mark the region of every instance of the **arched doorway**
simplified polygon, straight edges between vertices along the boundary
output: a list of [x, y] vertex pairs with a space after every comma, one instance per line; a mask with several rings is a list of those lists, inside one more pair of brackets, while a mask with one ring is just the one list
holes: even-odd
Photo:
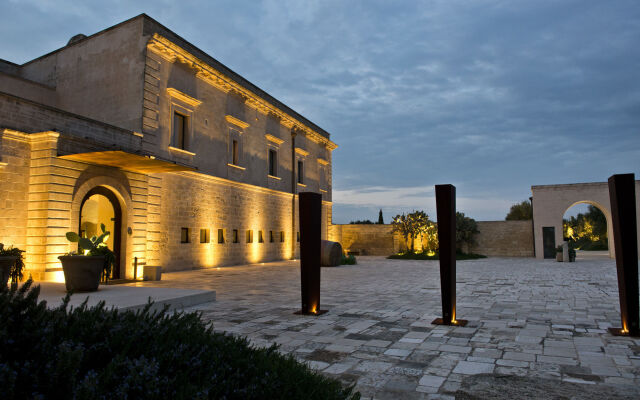
[[104, 223], [106, 231], [111, 232], [106, 244], [115, 254], [115, 260], [110, 279], [117, 279], [121, 278], [120, 262], [121, 236], [122, 212], [118, 199], [114, 193], [106, 187], [99, 186], [90, 190], [83, 198], [80, 209], [79, 226], [79, 235], [82, 237], [90, 237], [101, 234], [100, 225]]
[[572, 247], [576, 250], [576, 260], [591, 259], [605, 259], [609, 258], [609, 230], [608, 228], [611, 223], [606, 211], [603, 206], [595, 202], [586, 200], [577, 202], [568, 207], [563, 216], [563, 240], [568, 241]]
[[[608, 183], [604, 182], [589, 183], [548, 185], [536, 185], [531, 187], [533, 198], [533, 217], [535, 254], [538, 259], [549, 258], [555, 258], [554, 248], [563, 241], [563, 229], [562, 218], [567, 209], [578, 203], [587, 203], [597, 206], [606, 216], [607, 224], [609, 255], [610, 259], [615, 256], [614, 236], [612, 224]], [[640, 196], [636, 196], [636, 213], [640, 216]], [[636, 193], [640, 193], [640, 181], [636, 181]], [[640, 231], [640, 218], [637, 222], [638, 231]], [[638, 235], [638, 244], [640, 247], [640, 235]], [[550, 249], [551, 252], [545, 251]]]

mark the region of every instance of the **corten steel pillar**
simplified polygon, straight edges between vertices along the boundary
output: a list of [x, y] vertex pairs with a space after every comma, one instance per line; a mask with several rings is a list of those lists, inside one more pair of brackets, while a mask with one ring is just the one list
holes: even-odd
[[640, 336], [639, 313], [638, 259], [635, 183], [634, 174], [618, 174], [611, 176], [608, 180], [611, 208], [619, 293], [622, 328], [609, 328], [610, 333], [616, 335]]
[[436, 319], [431, 323], [441, 325], [451, 325], [462, 326], [466, 325], [467, 321], [456, 318], [456, 226], [455, 187], [449, 184], [435, 186], [439, 251], [442, 307], [442, 313], [443, 317]]
[[322, 194], [311, 192], [301, 192], [299, 196], [300, 252], [301, 284], [301, 294], [302, 306], [300, 311], [295, 314], [312, 315], [319, 315], [325, 313], [325, 310], [320, 310], [320, 281], [321, 259], [321, 210]]

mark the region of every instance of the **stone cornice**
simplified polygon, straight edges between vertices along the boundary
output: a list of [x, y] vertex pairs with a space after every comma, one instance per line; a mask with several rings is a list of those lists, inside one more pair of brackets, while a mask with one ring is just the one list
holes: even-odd
[[246, 104], [266, 115], [272, 113], [280, 118], [282, 125], [290, 129], [295, 128], [305, 133], [305, 136], [314, 142], [324, 144], [329, 150], [333, 150], [338, 147], [334, 142], [312, 129], [302, 122], [265, 100], [198, 58], [180, 47], [161, 35], [155, 33], [147, 44], [147, 48], [167, 61], [172, 62], [179, 61], [188, 65], [196, 71], [196, 76], [215, 87], [225, 92], [233, 90], [241, 94], [245, 99]]
[[237, 118], [230, 115], [226, 115], [225, 117], [226, 121], [230, 123], [240, 127], [244, 129], [250, 126], [250, 124]]
[[330, 162], [326, 160], [321, 158], [318, 158], [317, 161], [319, 164], [324, 165], [328, 165], [329, 163]]
[[166, 90], [170, 96], [179, 100], [185, 103], [194, 107], [200, 106], [199, 105], [203, 102], [186, 94], [174, 88], [167, 88]]
[[285, 141], [270, 134], [265, 134], [265, 138], [269, 141], [274, 143], [278, 145], [282, 144]]
[[10, 129], [3, 129], [1, 137], [22, 142], [31, 143], [46, 140], [55, 140], [61, 135], [57, 132], [51, 131], [47, 131], [35, 133], [27, 133]]
[[295, 151], [296, 153], [306, 157], [307, 156], [309, 155], [309, 152], [301, 148], [297, 147], [296, 146]]

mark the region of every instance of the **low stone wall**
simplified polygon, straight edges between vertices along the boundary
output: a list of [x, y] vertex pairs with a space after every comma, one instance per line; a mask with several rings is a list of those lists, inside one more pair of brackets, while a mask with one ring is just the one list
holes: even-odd
[[526, 221], [478, 221], [478, 230], [481, 232], [474, 236], [476, 243], [469, 250], [474, 253], [482, 254], [487, 256], [510, 257], [534, 257], [533, 241], [532, 220]]
[[397, 236], [393, 234], [391, 225], [385, 224], [364, 224], [360, 225], [352, 224], [344, 225], [331, 225], [329, 229], [329, 240], [340, 242], [345, 252], [346, 251], [358, 253], [361, 255], [382, 255], [386, 256], [394, 253], [398, 251], [399, 247]]
[[[487, 256], [506, 257], [534, 257], [533, 242], [532, 221], [478, 221], [478, 228], [480, 232], [475, 237], [476, 244], [465, 250]], [[403, 238], [398, 234], [393, 234], [391, 225], [364, 224], [360, 225], [354, 224], [344, 225], [331, 225], [329, 229], [329, 240], [340, 242], [345, 251], [355, 252], [364, 255], [388, 255], [396, 253], [407, 247]], [[420, 249], [420, 240], [416, 239], [416, 249]]]

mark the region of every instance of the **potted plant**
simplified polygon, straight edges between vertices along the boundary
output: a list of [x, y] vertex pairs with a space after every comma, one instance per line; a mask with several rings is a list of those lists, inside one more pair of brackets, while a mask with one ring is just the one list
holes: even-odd
[[556, 260], [559, 262], [563, 262], [563, 247], [564, 246], [560, 245], [556, 247]]
[[9, 278], [11, 278], [12, 284], [15, 284], [23, 278], [23, 273], [24, 263], [22, 253], [25, 251], [11, 246], [5, 250], [3, 243], [0, 243], [0, 284], [6, 286]]
[[575, 262], [576, 256], [576, 251], [574, 246], [574, 242], [573, 240], [569, 240], [568, 243], [568, 248], [569, 262]]
[[105, 231], [105, 225], [101, 223], [100, 227], [102, 232], [101, 236], [94, 236], [90, 238], [83, 238], [74, 232], [67, 232], [66, 236], [69, 241], [78, 243], [78, 252], [72, 252], [64, 256], [59, 257], [62, 264], [65, 280], [66, 289], [70, 292], [88, 292], [97, 290], [103, 274], [106, 282], [110, 274], [112, 266], [115, 260], [115, 255], [107, 246], [105, 242], [111, 233]]

